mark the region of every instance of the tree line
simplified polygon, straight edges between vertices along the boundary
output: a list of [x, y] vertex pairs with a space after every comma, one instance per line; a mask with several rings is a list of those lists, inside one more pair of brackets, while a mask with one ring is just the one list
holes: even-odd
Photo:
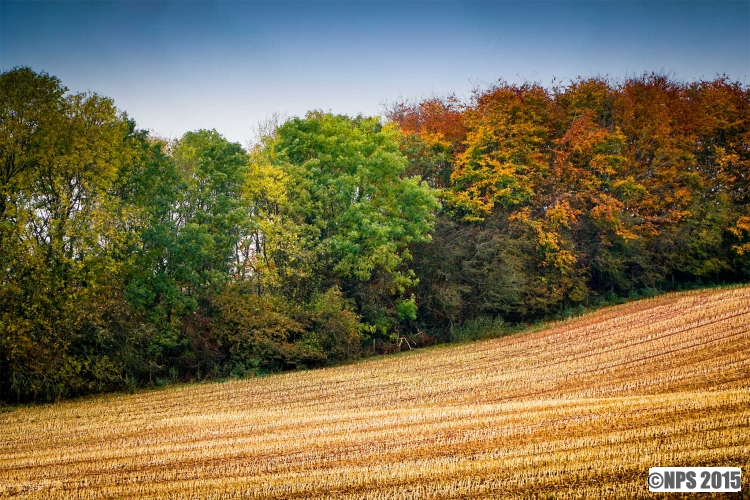
[[750, 166], [749, 89], [725, 78], [687, 84], [653, 74], [616, 83], [603, 79], [579, 79], [563, 87], [500, 84], [477, 91], [465, 102], [451, 96], [388, 105], [386, 119], [342, 116], [315, 111], [269, 128], [258, 144], [247, 150], [210, 129], [189, 132], [177, 140], [163, 140], [142, 130], [108, 98], [92, 93], [71, 93], [56, 77], [21, 66], [0, 74], [0, 400], [9, 402], [50, 400], [109, 390], [126, 390], [178, 381], [242, 377], [289, 369], [322, 366], [377, 353], [471, 337], [504, 324], [515, 325], [566, 314], [622, 298], [682, 287], [744, 281], [750, 276]]

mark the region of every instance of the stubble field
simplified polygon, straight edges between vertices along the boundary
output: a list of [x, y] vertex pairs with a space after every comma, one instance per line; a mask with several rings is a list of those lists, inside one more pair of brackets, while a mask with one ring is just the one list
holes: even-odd
[[750, 287], [671, 295], [614, 307], [530, 333], [464, 345], [422, 350], [340, 367], [222, 383], [181, 386], [158, 391], [95, 398], [52, 405], [20, 408], [0, 415], [0, 498], [67, 499], [389, 498], [629, 498], [650, 496], [645, 483], [649, 466], [740, 466], [746, 490], [750, 473]]

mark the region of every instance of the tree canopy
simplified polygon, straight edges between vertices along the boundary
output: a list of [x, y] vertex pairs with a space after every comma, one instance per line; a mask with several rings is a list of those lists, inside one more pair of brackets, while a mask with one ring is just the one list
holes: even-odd
[[750, 271], [750, 88], [724, 79], [686, 83], [652, 74], [617, 82], [584, 78], [559, 87], [497, 83], [464, 102], [452, 96], [391, 105], [386, 117], [350, 117], [314, 111], [264, 129], [265, 136], [248, 151], [212, 130], [197, 130], [169, 142], [143, 131], [109, 99], [94, 93], [72, 93], [55, 77], [23, 67], [0, 73], [0, 401], [49, 400], [108, 390], [127, 390], [177, 381], [240, 376], [335, 363], [361, 356], [480, 335], [484, 329], [568, 315], [591, 306], [681, 287], [747, 281]]

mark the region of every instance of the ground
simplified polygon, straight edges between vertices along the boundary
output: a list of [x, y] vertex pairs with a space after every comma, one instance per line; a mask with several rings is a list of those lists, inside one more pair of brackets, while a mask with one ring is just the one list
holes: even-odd
[[182, 386], [131, 395], [111, 395], [51, 405], [24, 407], [0, 414], [0, 498], [78, 499], [261, 498], [646, 498], [649, 466], [740, 466], [745, 490], [750, 485], [750, 287], [736, 288], [675, 294], [613, 307], [533, 331], [488, 341], [421, 350], [338, 367], [229, 382]]

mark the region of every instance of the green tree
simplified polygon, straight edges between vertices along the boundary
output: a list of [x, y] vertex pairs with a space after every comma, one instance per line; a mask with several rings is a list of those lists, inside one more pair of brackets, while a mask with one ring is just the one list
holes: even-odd
[[[240, 243], [249, 233], [249, 216], [242, 194], [247, 168], [247, 154], [239, 144], [229, 142], [215, 131], [188, 132], [172, 145], [156, 141], [146, 146], [147, 154], [141, 168], [133, 172], [131, 183], [138, 187], [132, 195], [133, 203], [139, 206], [141, 215], [138, 241], [132, 251], [136, 254], [128, 287], [128, 299], [156, 330], [149, 347], [149, 357], [156, 371], [165, 369], [157, 363], [164, 357], [193, 357], [195, 350], [205, 351], [212, 335], [207, 325], [212, 299], [237, 271], [237, 253]], [[206, 369], [185, 358], [186, 369]], [[186, 325], [187, 317], [193, 323]]]
[[313, 280], [305, 292], [307, 296], [335, 287], [356, 300], [364, 320], [384, 334], [394, 328], [400, 320], [414, 319], [415, 309], [410, 290], [418, 281], [407, 264], [411, 257], [408, 245], [429, 240], [434, 221], [434, 212], [439, 208], [434, 191], [417, 178], [402, 178], [407, 163], [399, 148], [397, 127], [382, 125], [377, 118], [353, 118], [315, 112], [302, 119], [296, 118], [281, 126], [272, 145], [275, 162], [287, 169], [290, 180], [287, 210], [300, 228], [300, 233], [312, 257]]
[[0, 75], [0, 90], [3, 94], [0, 127], [0, 153], [2, 160], [0, 231], [1, 258], [0, 271], [0, 392], [18, 397], [53, 397], [102, 389], [116, 384], [121, 372], [120, 362], [111, 358], [115, 343], [123, 342], [121, 326], [127, 321], [127, 311], [119, 306], [125, 239], [121, 230], [128, 216], [118, 195], [118, 181], [132, 158], [131, 140], [132, 124], [115, 107], [111, 100], [94, 94], [68, 94], [58, 80], [45, 74], [36, 74], [27, 68], [19, 68]]

